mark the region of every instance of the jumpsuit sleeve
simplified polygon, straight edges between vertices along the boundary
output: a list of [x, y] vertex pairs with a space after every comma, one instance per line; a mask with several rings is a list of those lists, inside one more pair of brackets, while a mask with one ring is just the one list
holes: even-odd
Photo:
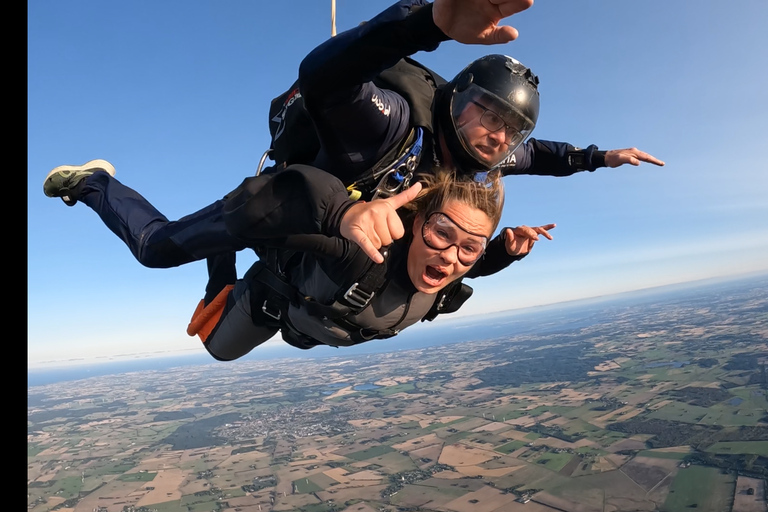
[[600, 151], [594, 144], [584, 149], [577, 148], [568, 143], [542, 140], [531, 138], [517, 149], [500, 167], [503, 175], [535, 175], [565, 177], [581, 171], [593, 171], [600, 167], [605, 167], [605, 151]]
[[353, 202], [349, 199], [348, 192], [340, 180], [319, 169], [304, 165], [293, 165], [280, 172], [247, 178], [239, 187], [225, 197], [225, 204], [223, 208], [223, 220], [230, 234], [240, 239], [250, 248], [265, 244], [278, 246], [288, 240], [301, 240], [303, 235], [322, 235], [326, 237], [339, 237], [341, 219]]
[[379, 73], [395, 64], [401, 59], [421, 51], [433, 51], [442, 41], [449, 40], [432, 21], [432, 4], [419, 0], [404, 0], [393, 5], [371, 20], [330, 39], [316, 48], [302, 61], [299, 71], [299, 86], [307, 110], [316, 126], [327, 162], [322, 166], [333, 172], [332, 164], [338, 165], [351, 175], [359, 173], [371, 167], [408, 133], [410, 126], [410, 114], [408, 104], [402, 96], [393, 91], [376, 87], [372, 81]]

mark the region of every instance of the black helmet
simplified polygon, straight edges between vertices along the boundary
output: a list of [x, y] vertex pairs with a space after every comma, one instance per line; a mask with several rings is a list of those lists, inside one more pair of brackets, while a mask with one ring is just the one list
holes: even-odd
[[470, 64], [438, 92], [436, 100], [436, 117], [456, 166], [463, 171], [487, 171], [503, 163], [512, 153], [532, 132], [536, 124], [539, 112], [538, 79], [531, 70], [513, 58], [503, 55], [489, 55], [476, 60]]

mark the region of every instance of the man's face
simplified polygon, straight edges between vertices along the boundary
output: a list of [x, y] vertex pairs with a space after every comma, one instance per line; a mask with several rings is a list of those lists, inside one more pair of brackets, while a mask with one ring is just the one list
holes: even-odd
[[422, 229], [425, 219], [420, 215], [414, 220], [413, 231], [413, 240], [410, 246], [407, 261], [407, 271], [412, 283], [418, 291], [429, 294], [436, 293], [452, 282], [463, 276], [473, 265], [463, 265], [459, 260], [458, 251], [463, 247], [470, 247], [479, 243], [483, 237], [488, 238], [492, 235], [492, 221], [484, 212], [457, 201], [452, 200], [447, 202], [441, 210], [456, 226], [456, 230], [447, 234], [453, 244], [443, 250], [430, 248], [425, 242], [422, 236]]
[[[464, 138], [465, 142], [474, 149], [478, 157], [490, 166], [496, 165], [507, 156], [511, 139], [508, 135], [508, 128], [497, 112], [498, 108], [494, 108], [492, 104], [483, 98], [479, 97], [469, 101], [457, 119], [457, 128]], [[496, 127], [500, 122], [501, 126], [495, 130], [491, 130], [487, 126]]]

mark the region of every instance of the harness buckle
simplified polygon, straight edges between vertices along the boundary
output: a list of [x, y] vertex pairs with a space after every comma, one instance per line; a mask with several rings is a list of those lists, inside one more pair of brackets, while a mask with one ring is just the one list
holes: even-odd
[[354, 283], [344, 294], [344, 299], [357, 308], [364, 308], [369, 304], [376, 292], [366, 292], [358, 288], [359, 283]]
[[281, 319], [281, 313], [280, 309], [269, 304], [269, 299], [264, 301], [261, 309], [264, 314], [278, 321]]

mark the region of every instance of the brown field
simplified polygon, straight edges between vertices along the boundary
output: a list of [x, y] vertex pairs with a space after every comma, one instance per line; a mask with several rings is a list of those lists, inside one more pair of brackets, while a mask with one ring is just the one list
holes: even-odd
[[[506, 438], [514, 440], [519, 440], [529, 442], [526, 438], [527, 432], [520, 431], [512, 429], [507, 431], [500, 433], [500, 436]], [[509, 420], [505, 423], [509, 424]]]
[[[498, 490], [488, 486], [484, 486], [476, 491], [468, 493], [445, 504], [445, 508], [459, 512], [490, 512], [505, 507], [501, 510], [509, 510], [508, 506], [515, 501], [516, 497], [514, 494], [503, 494]], [[477, 500], [477, 503], [470, 503], [470, 500]]]
[[346, 458], [333, 452], [338, 448], [332, 445], [332, 446], [318, 448], [314, 448], [303, 451], [302, 454], [304, 457], [308, 457], [313, 454], [316, 457], [315, 462], [319, 464], [323, 462], [330, 461], [341, 461], [346, 460]]
[[403, 400], [412, 401], [424, 397], [429, 396], [425, 393], [408, 393], [403, 392], [399, 393], [395, 393], [388, 396], [389, 400]]
[[[162, 470], [158, 472], [151, 484], [155, 489], [149, 492], [138, 501], [137, 506], [144, 506], [156, 503], [161, 503], [166, 501], [177, 500], [181, 499], [182, 494], [180, 488], [188, 474], [180, 469], [170, 469], [168, 470]], [[143, 482], [134, 482], [134, 484], [138, 484], [143, 487], [150, 484]]]
[[460, 466], [456, 468], [458, 472], [465, 476], [472, 477], [480, 476], [493, 478], [497, 478], [505, 476], [521, 468], [523, 466], [516, 466], [492, 469], [488, 469], [475, 465], [471, 466]]
[[287, 492], [284, 496], [282, 492], [278, 492], [275, 499], [275, 503], [270, 510], [277, 511], [294, 511], [303, 506], [320, 503], [321, 501], [311, 494], [299, 494], [293, 495]]
[[447, 479], [451, 480], [464, 478], [464, 475], [455, 471], [440, 471], [432, 476], [437, 479]]
[[582, 503], [561, 497], [555, 496], [544, 491], [545, 492], [540, 492], [533, 496], [532, 502], [547, 506], [547, 509], [551, 512], [555, 509], [565, 510], [569, 512], [602, 512], [602, 509], [588, 503]]
[[693, 447], [687, 446], [680, 446], [661, 448], [656, 448], [652, 451], [662, 452], [673, 453], [689, 453], [693, 451]]
[[[209, 488], [209, 483], [207, 479], [199, 479], [192, 477], [190, 474], [188, 478], [179, 488], [179, 490], [182, 495], [187, 495], [206, 490]], [[144, 484], [146, 485], [153, 486], [151, 482], [149, 482]]]
[[453, 493], [443, 492], [443, 488], [421, 484], [410, 485], [401, 489], [394, 495], [390, 497], [391, 502], [399, 507], [415, 508], [426, 508], [432, 510], [436, 508], [441, 509], [449, 502], [457, 496], [464, 493], [457, 493], [456, 489], [452, 489]]
[[550, 426], [554, 425], [561, 426], [565, 425], [571, 422], [572, 420], [568, 418], [561, 416], [557, 416], [549, 420], [544, 421], [540, 421], [542, 424]]
[[645, 333], [641, 333], [637, 334], [637, 338], [646, 338], [656, 336], [661, 336], [667, 334], [667, 330], [661, 330], [659, 331], [653, 331]]
[[449, 381], [442, 385], [445, 389], [449, 389], [458, 390], [463, 389], [472, 385], [481, 383], [480, 379], [473, 377], [468, 378], [457, 378]]
[[377, 385], [388, 387], [406, 383], [414, 380], [414, 376], [398, 376], [396, 377], [390, 377], [379, 380], [373, 383]]
[[444, 447], [440, 456], [439, 462], [445, 464], [455, 467], [476, 465], [493, 459], [497, 455], [494, 451], [468, 447], [462, 444], [454, 444]]
[[533, 425], [537, 422], [536, 418], [529, 416], [523, 416], [518, 418], [505, 421], [507, 424], [524, 427], [529, 427]]
[[364, 503], [356, 503], [358, 504], [351, 505], [341, 512], [377, 512], [375, 509]]
[[616, 452], [626, 450], [641, 450], [646, 448], [645, 441], [638, 439], [631, 438], [629, 439], [624, 439], [620, 440], [606, 448], [607, 451]]
[[[124, 505], [135, 505], [145, 490], [140, 494], [135, 494], [137, 490], [143, 488], [146, 482], [126, 482], [114, 480], [100, 487], [98, 492], [91, 493], [80, 501], [75, 508], [76, 510], [89, 511], [95, 509], [99, 506], [106, 507], [116, 510], [121, 510]], [[181, 493], [176, 493], [179, 497]]]
[[496, 421], [483, 425], [482, 425], [472, 430], [472, 432], [481, 432], [485, 431], [490, 432], [494, 432], [505, 429], [510, 429], [509, 425], [505, 423]]
[[381, 474], [375, 471], [365, 470], [354, 473], [350, 473], [342, 468], [333, 468], [323, 472], [324, 475], [338, 482], [340, 486], [334, 486], [335, 490], [348, 487], [355, 487], [376, 485], [380, 483], [385, 477]]
[[338, 390], [334, 393], [330, 395], [323, 397], [323, 400], [328, 400], [355, 393], [357, 392], [353, 390], [353, 386], [348, 386]]
[[676, 472], [679, 461], [672, 459], [661, 459], [646, 457], [636, 457], [622, 466], [621, 471], [648, 492], [649, 491], [672, 473]]
[[607, 455], [609, 456], [599, 457], [597, 460], [592, 466], [592, 470], [597, 472], [601, 472], [612, 471], [617, 469], [621, 467], [629, 458], [629, 456], [621, 455]]
[[410, 451], [432, 445], [437, 444], [442, 444], [443, 440], [434, 434], [430, 434], [419, 437], [397, 444], [392, 445], [392, 448], [401, 451]]
[[603, 372], [620, 368], [620, 365], [613, 360], [607, 360], [594, 367], [595, 372]]
[[[737, 480], [734, 497], [734, 501], [732, 510], [735, 512], [764, 512], [768, 509], [768, 505], [765, 500], [765, 488], [766, 482], [761, 479], [739, 476]], [[753, 495], [747, 495], [747, 489], [751, 488], [755, 491]]]
[[[437, 445], [437, 444], [409, 452], [409, 456], [414, 459], [418, 466], [422, 468], [429, 466], [439, 459], [440, 454], [442, 450], [442, 445]], [[421, 462], [422, 458], [430, 460], [427, 462]]]
[[611, 420], [618, 421], [625, 421], [643, 412], [643, 410], [635, 408], [631, 405], [627, 405], [591, 420], [589, 422], [601, 428], [605, 428]]
[[343, 503], [347, 501], [355, 499], [360, 500], [367, 500], [374, 499], [380, 496], [380, 492], [388, 486], [384, 484], [383, 485], [351, 487], [347, 488], [339, 488], [339, 486], [334, 486], [332, 490], [330, 489], [322, 491], [318, 491], [316, 494], [321, 500], [326, 501], [332, 499], [339, 503]]

